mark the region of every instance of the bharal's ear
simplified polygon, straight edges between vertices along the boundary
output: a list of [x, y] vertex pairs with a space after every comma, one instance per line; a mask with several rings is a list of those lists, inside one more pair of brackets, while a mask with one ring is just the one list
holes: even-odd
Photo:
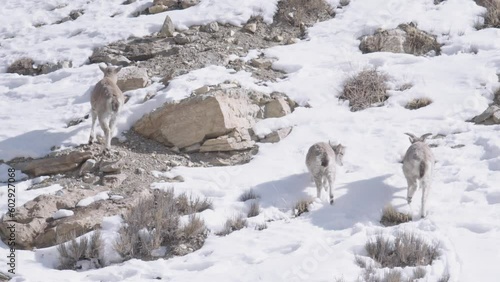
[[100, 70], [104, 73], [106, 73], [107, 67], [100, 64], [99, 66]]
[[409, 136], [411, 137], [409, 139], [411, 143], [413, 143], [417, 141], [418, 139], [416, 136], [410, 133], [404, 133]]
[[124, 67], [121, 66], [119, 66], [115, 68], [114, 72], [117, 73]]

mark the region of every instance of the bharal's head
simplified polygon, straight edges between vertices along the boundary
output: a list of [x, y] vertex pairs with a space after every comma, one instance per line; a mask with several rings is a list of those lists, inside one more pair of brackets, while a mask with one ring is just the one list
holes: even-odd
[[99, 65], [100, 70], [104, 73], [104, 77], [107, 77], [113, 79], [116, 83], [117, 79], [117, 76], [118, 72], [123, 68], [120, 66], [116, 66], [118, 67], [112, 66], [105, 66]]
[[339, 143], [338, 145], [335, 145], [330, 142], [332, 141], [329, 141], [329, 144], [334, 151], [336, 155], [336, 162], [340, 165], [342, 166], [343, 164], [343, 155], [344, 157], [346, 147]]

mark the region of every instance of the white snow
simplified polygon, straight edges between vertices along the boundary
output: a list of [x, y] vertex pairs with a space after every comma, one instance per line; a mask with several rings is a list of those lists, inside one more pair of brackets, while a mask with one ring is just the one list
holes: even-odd
[[106, 200], [110, 199], [109, 195], [109, 191], [103, 191], [105, 192], [101, 192], [93, 196], [85, 198], [79, 201], [76, 206], [79, 207], [85, 207], [95, 202], [102, 200]]
[[[256, 125], [255, 132], [262, 136], [275, 129], [293, 125], [294, 129], [287, 138], [277, 144], [260, 144], [259, 152], [250, 163], [241, 166], [201, 168], [176, 167], [169, 173], [183, 176], [186, 181], [179, 183], [154, 183], [152, 189], [175, 188], [175, 192], [208, 197], [214, 202], [214, 209], [199, 213], [212, 231], [202, 249], [183, 257], [152, 261], [132, 260], [100, 269], [81, 272], [54, 270], [58, 263], [56, 247], [31, 251], [18, 251], [18, 274], [12, 281], [155, 281], [157, 277], [167, 281], [330, 281], [342, 277], [347, 281], [356, 281], [362, 270], [353, 262], [356, 254], [365, 255], [364, 244], [379, 233], [390, 237], [402, 230], [415, 232], [431, 241], [439, 242], [441, 256], [427, 270], [425, 281], [437, 281], [444, 271], [450, 273], [450, 281], [498, 281], [500, 270], [496, 265], [500, 259], [500, 147], [499, 126], [478, 126], [464, 121], [482, 112], [493, 99], [493, 92], [500, 86], [497, 75], [500, 71], [500, 30], [491, 28], [477, 31], [472, 27], [484, 9], [470, 0], [448, 0], [436, 6], [431, 0], [352, 0], [334, 19], [316, 24], [308, 30], [308, 37], [296, 44], [252, 51], [241, 60], [251, 59], [261, 52], [276, 59], [272, 66], [288, 73], [285, 79], [260, 87], [248, 72], [235, 72], [219, 66], [209, 66], [177, 78], [165, 89], [157, 82], [147, 88], [129, 92], [132, 97], [117, 121], [119, 132], [126, 130], [143, 115], [167, 101], [180, 100], [202, 85], [236, 80], [243, 86], [265, 92], [282, 91], [302, 105], [309, 104], [312, 108], [299, 108], [287, 117], [264, 120]], [[194, 8], [131, 18], [132, 13], [147, 6], [151, 1], [139, 0], [129, 5], [120, 5], [124, 1], [50, 0], [28, 0], [24, 1], [5, 1], [0, 12], [0, 107], [0, 158], [6, 161], [19, 156], [38, 157], [49, 153], [52, 146], [69, 147], [87, 142], [90, 125], [89, 120], [66, 129], [66, 122], [89, 113], [89, 92], [101, 75], [96, 65], [84, 65], [94, 47], [131, 36], [143, 36], [159, 31], [166, 14], [170, 15], [177, 28], [217, 21], [242, 26], [250, 16], [260, 14], [269, 22], [276, 9], [276, 0], [203, 0]], [[311, 144], [329, 139], [347, 145], [344, 163], [337, 177], [334, 194], [337, 202], [331, 207], [325, 198], [314, 201], [311, 212], [292, 218], [292, 207], [296, 201], [305, 197], [314, 198], [316, 191], [304, 164], [305, 154]], [[406, 204], [406, 185], [400, 162], [410, 143], [403, 132], [444, 134], [443, 138], [429, 140], [437, 160], [435, 176], [430, 194], [427, 219], [418, 217], [420, 192], [417, 192], [411, 207]], [[374, 32], [378, 28], [390, 28], [415, 20], [420, 28], [436, 35], [443, 46], [441, 56], [417, 57], [405, 54], [380, 53], [362, 54], [358, 48], [360, 36]], [[371, 65], [390, 75], [392, 87], [412, 82], [413, 87], [405, 91], [392, 91], [384, 106], [353, 113], [346, 103], [338, 99], [344, 79]], [[223, 237], [212, 235], [222, 228], [226, 219], [248, 212], [249, 203], [238, 202], [238, 196], [250, 187], [260, 195], [261, 214], [249, 220], [249, 227]], [[74, 67], [35, 77], [3, 73], [9, 63], [23, 56], [33, 57], [38, 63], [72, 60]], [[388, 203], [413, 214], [414, 221], [394, 227], [382, 227], [379, 222], [382, 208]], [[120, 261], [111, 246], [121, 223], [120, 216], [108, 218], [102, 223], [107, 262]], [[27, 190], [35, 180], [16, 182], [17, 206], [21, 205], [43, 193], [53, 193], [63, 188], [57, 185], [35, 190]], [[404, 109], [405, 103], [416, 97], [428, 97], [434, 101], [430, 106], [414, 111]], [[86, 13], [76, 20], [56, 25], [51, 24], [82, 7]], [[78, 205], [85, 206], [95, 201], [110, 198], [106, 191], [82, 201]], [[0, 187], [0, 211], [7, 210], [7, 185]], [[0, 247], [0, 264], [5, 265], [8, 247], [2, 243]], [[154, 89], [159, 90], [155, 97], [144, 104], [140, 103], [147, 92]], [[268, 228], [258, 232], [254, 227], [265, 222]], [[38, 29], [32, 25], [47, 23]]]
[[64, 209], [59, 209], [59, 210], [55, 212], [52, 216], [53, 219], [58, 219], [67, 217], [75, 215], [74, 214], [74, 212], [70, 210]]

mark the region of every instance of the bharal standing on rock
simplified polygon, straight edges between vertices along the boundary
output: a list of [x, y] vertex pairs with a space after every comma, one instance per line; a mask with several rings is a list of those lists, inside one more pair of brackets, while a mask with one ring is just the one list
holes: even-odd
[[105, 143], [104, 145], [106, 149], [110, 149], [112, 136], [114, 131], [117, 116], [124, 103], [124, 95], [117, 85], [117, 73], [123, 68], [121, 67], [106, 66], [108, 67], [98, 66], [104, 74], [104, 78], [97, 83], [91, 94], [91, 110], [92, 122], [91, 131], [89, 139], [89, 144], [93, 143], [95, 139], [95, 131], [94, 131], [96, 119], [98, 119], [101, 127], [105, 135]]
[[322, 187], [326, 192], [328, 188], [330, 204], [333, 204], [334, 200], [333, 191], [333, 187], [336, 175], [336, 163], [343, 166], [342, 160], [345, 152], [345, 148], [342, 144], [334, 145], [330, 142], [326, 143], [324, 142], [320, 142], [311, 146], [308, 151], [306, 158], [306, 165], [314, 180], [317, 190], [317, 197], [320, 199]]
[[408, 204], [411, 204], [412, 198], [418, 186], [422, 189], [421, 217], [425, 217], [427, 200], [431, 187], [435, 158], [429, 146], [425, 143], [425, 139], [432, 134], [428, 133], [418, 137], [410, 133], [404, 133], [409, 136], [410, 141], [412, 144], [408, 149], [403, 160], [403, 171], [408, 184], [407, 197]]

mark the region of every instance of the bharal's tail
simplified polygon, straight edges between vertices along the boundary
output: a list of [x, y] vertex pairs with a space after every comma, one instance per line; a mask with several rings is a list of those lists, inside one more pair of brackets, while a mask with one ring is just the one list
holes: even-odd
[[111, 107], [113, 112], [118, 112], [120, 105], [119, 101], [117, 100], [119, 99], [113, 98], [111, 102]]
[[422, 160], [419, 167], [419, 171], [420, 177], [421, 179], [425, 174], [426, 168], [427, 166], [425, 162], [423, 161]]

